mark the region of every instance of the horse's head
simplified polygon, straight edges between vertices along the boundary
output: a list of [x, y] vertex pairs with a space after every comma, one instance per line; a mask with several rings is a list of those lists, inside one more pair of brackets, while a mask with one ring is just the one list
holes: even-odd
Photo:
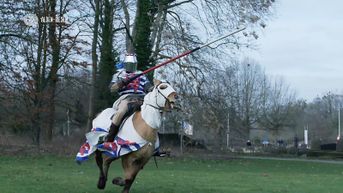
[[155, 89], [153, 90], [157, 90], [154, 92], [157, 92], [156, 98], [157, 98], [156, 102], [157, 106], [158, 106], [164, 110], [168, 111], [175, 108], [177, 104], [176, 105], [177, 94], [173, 87], [167, 82], [164, 82], [156, 80], [154, 81]]
[[167, 82], [163, 82], [158, 80], [154, 80], [154, 88], [152, 92], [148, 93], [145, 99], [148, 105], [149, 105], [157, 109], [165, 111], [169, 111], [177, 107], [176, 100], [177, 98], [177, 94], [173, 87]]

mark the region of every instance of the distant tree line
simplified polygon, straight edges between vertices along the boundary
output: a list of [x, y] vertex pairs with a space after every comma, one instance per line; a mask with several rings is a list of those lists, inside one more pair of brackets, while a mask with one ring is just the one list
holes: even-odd
[[[249, 132], [255, 129], [269, 132], [269, 140], [274, 139], [282, 139], [286, 141], [286, 137], [292, 137], [287, 140], [296, 138], [300, 141], [303, 141], [305, 127], [309, 129], [309, 137], [310, 141], [321, 141], [321, 143], [335, 143], [338, 135], [338, 112], [343, 103], [343, 95], [328, 93], [311, 101], [297, 98], [295, 91], [291, 89], [283, 79], [279, 77], [268, 77], [265, 72], [257, 62], [250, 59], [247, 59], [242, 61], [233, 63], [223, 70], [217, 69], [211, 74], [206, 79], [198, 93], [191, 93], [188, 84], [178, 90], [182, 93], [184, 113], [177, 114], [175, 119], [188, 122], [194, 126], [194, 137], [197, 139], [203, 139], [207, 144], [216, 146], [225, 147], [227, 145], [227, 134], [230, 134], [230, 146], [244, 146], [247, 140], [252, 140]], [[287, 136], [282, 136], [282, 133], [287, 133]], [[171, 123], [168, 128], [173, 128]], [[182, 129], [180, 123], [178, 129]], [[172, 132], [179, 132], [179, 130], [175, 130]]]

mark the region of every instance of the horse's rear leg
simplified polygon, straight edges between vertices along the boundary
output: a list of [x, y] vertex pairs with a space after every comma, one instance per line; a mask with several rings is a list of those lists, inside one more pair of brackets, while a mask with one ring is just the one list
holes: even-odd
[[96, 162], [100, 170], [99, 180], [98, 181], [98, 185], [97, 185], [99, 189], [104, 189], [106, 184], [108, 173], [108, 171], [110, 167], [110, 164], [116, 159], [112, 159], [112, 158], [107, 156], [103, 157], [102, 152], [98, 151], [97, 150], [96, 157]]
[[106, 184], [106, 176], [104, 172], [103, 165], [103, 161], [102, 152], [101, 152], [97, 150], [95, 153], [95, 158], [98, 168], [99, 166], [100, 173], [97, 186], [99, 190], [100, 189], [104, 189]]

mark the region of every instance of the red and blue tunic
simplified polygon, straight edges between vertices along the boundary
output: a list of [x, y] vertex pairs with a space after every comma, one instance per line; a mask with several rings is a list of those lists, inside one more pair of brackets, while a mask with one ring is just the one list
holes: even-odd
[[[150, 84], [148, 78], [147, 80], [146, 76], [143, 75], [139, 77], [132, 81], [127, 85], [118, 91], [118, 92], [120, 96], [126, 94], [146, 94], [145, 92], [145, 88], [146, 84]], [[128, 73], [124, 70], [122, 70], [113, 75], [113, 77], [111, 83], [113, 84], [119, 81], [127, 80], [131, 78], [140, 73], [142, 72], [138, 71], [134, 73]]]

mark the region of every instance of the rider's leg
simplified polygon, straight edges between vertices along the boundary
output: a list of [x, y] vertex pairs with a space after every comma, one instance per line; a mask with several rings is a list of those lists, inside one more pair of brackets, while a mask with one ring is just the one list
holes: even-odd
[[107, 142], [113, 142], [115, 137], [118, 133], [119, 129], [119, 126], [115, 125], [112, 123], [109, 130], [109, 134], [107, 136], [105, 140]]
[[109, 134], [107, 136], [106, 140], [107, 142], [111, 142], [114, 141], [115, 136], [118, 134], [119, 128], [122, 120], [124, 116], [128, 110], [128, 102], [130, 101], [123, 99], [125, 100], [120, 101], [119, 105], [117, 106], [117, 110], [112, 119], [112, 123], [109, 130]]

